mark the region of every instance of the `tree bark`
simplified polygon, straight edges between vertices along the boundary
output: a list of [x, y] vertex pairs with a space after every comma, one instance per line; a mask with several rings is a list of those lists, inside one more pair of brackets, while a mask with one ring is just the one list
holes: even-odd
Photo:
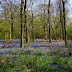
[[13, 40], [13, 13], [11, 13], [11, 34]]
[[49, 29], [49, 43], [52, 43], [51, 38], [51, 29], [50, 18], [50, 0], [49, 0], [48, 9], [48, 17]]
[[66, 22], [65, 11], [65, 4], [64, 0], [62, 0], [63, 8], [63, 17], [64, 29], [64, 37], [65, 45], [67, 48], [67, 43], [66, 32]]
[[47, 37], [46, 32], [46, 28], [45, 17], [45, 0], [44, 1], [44, 38], [46, 41]]
[[26, 14], [26, 10], [27, 4], [27, 0], [25, 0], [24, 11], [24, 29], [26, 33], [26, 43], [29, 43], [28, 36], [28, 30], [27, 23], [26, 20], [27, 22], [26, 17], [27, 19]]
[[64, 27], [62, 14], [61, 4], [61, 0], [60, 1], [59, 7], [60, 9], [60, 24], [61, 28], [60, 26], [61, 34], [61, 40], [63, 38], [64, 41]]
[[6, 13], [5, 16], [5, 34], [6, 46], [7, 44], [7, 35], [6, 26], [7, 28], [6, 21]]
[[[12, 41], [12, 35], [11, 24], [12, 26], [11, 18], [10, 19], [10, 44]], [[11, 15], [11, 14], [10, 13], [10, 15]]]
[[20, 13], [21, 17], [21, 47], [24, 48], [24, 29], [23, 26], [24, 28], [22, 21], [23, 23], [22, 17], [23, 19], [23, 14], [22, 14], [24, 1], [22, 0], [21, 1], [21, 12], [20, 10], [21, 14]]
[[33, 12], [32, 15], [32, 39], [34, 43], [34, 31], [33, 20]]
[[[32, 26], [32, 39], [34, 43], [34, 30], [33, 19], [33, 10], [32, 12], [32, 22], [31, 20]], [[32, 5], [33, 7], [33, 2]], [[31, 8], [32, 10], [32, 7]]]

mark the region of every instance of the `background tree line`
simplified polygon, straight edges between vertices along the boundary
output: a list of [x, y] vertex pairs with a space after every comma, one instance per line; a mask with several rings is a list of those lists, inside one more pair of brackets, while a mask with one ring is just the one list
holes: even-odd
[[[9, 0], [5, 0], [1, 2], [0, 3], [2, 10], [0, 13], [0, 39], [10, 39], [10, 42], [12, 42], [12, 39], [21, 39], [21, 42], [27, 41], [25, 42], [29, 43], [29, 40], [33, 40], [34, 42], [34, 39], [49, 39], [49, 40], [51, 44], [52, 39], [58, 40], [56, 39], [62, 39], [66, 41], [68, 39], [72, 39], [72, 22], [71, 22], [69, 17], [68, 14], [69, 11], [67, 7], [68, 4], [67, 3], [68, 0], [54, 0], [56, 1], [48, 0], [21, 0], [20, 1], [14, 0], [15, 1]], [[21, 44], [22, 46], [22, 43]]]

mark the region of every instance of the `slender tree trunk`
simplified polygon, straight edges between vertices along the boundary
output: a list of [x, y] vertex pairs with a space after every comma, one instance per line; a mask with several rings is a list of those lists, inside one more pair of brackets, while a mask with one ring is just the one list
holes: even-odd
[[22, 0], [21, 1], [21, 47], [24, 48], [24, 29], [23, 26], [24, 28], [22, 21], [23, 23], [22, 17], [23, 19], [23, 14], [22, 14], [24, 1]]
[[5, 15], [5, 39], [6, 41], [4, 47], [8, 47], [8, 39], [7, 28], [6, 30], [7, 26], [6, 23], [7, 25], [6, 20], [6, 13]]
[[63, 17], [64, 29], [64, 36], [65, 46], [67, 46], [67, 42], [66, 33], [66, 22], [65, 11], [65, 4], [64, 0], [62, 0], [63, 6]]
[[49, 29], [49, 43], [52, 43], [51, 38], [51, 29], [50, 18], [50, 0], [49, 0], [48, 9], [48, 17]]
[[11, 24], [11, 17], [10, 19], [10, 44], [12, 41], [12, 35]]
[[62, 39], [62, 31], [61, 27], [62, 21], [62, 16], [61, 5], [61, 0], [60, 1], [59, 7], [60, 9], [60, 39]]
[[21, 48], [22, 46], [22, 0], [21, 1], [21, 12], [20, 10], [21, 14], [20, 13], [21, 16]]
[[46, 40], [45, 36], [46, 32], [45, 34], [45, 27], [46, 29], [45, 24], [45, 0], [44, 1], [44, 39]]
[[13, 40], [13, 13], [11, 13], [11, 34]]
[[27, 0], [25, 0], [24, 11], [24, 26], [26, 29], [25, 28], [26, 34], [26, 43], [30, 44], [29, 43], [28, 36], [28, 30], [27, 24], [26, 20], [27, 22], [26, 17], [27, 19], [26, 14], [26, 10], [27, 4]]
[[10, 42], [12, 42], [13, 36], [13, 16], [11, 11], [10, 23]]
[[11, 21], [10, 32], [10, 42], [12, 42], [13, 36], [13, 13], [11, 11]]
[[6, 21], [6, 13], [5, 16], [5, 34], [6, 46], [7, 44], [7, 35], [6, 26], [7, 28]]
[[45, 17], [45, 0], [44, 1], [44, 38], [46, 41], [47, 37], [46, 32], [46, 28]]
[[60, 26], [61, 26], [63, 27], [60, 27], [61, 33], [61, 40], [63, 35], [63, 41], [64, 39], [64, 27], [63, 22], [62, 18], [63, 20], [62, 13], [61, 4], [61, 0], [60, 1], [59, 7], [60, 9]]
[[[34, 30], [33, 19], [33, 10], [32, 12], [32, 22], [31, 20], [32, 26], [32, 39], [34, 43]], [[33, 7], [33, 2], [32, 5]], [[32, 10], [32, 7], [31, 8]]]
[[32, 39], [34, 43], [34, 31], [33, 20], [33, 12], [32, 15]]

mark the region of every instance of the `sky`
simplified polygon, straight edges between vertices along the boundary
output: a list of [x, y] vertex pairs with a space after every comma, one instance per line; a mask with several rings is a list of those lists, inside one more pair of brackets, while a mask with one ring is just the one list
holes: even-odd
[[69, 0], [69, 8], [70, 12], [69, 13], [69, 17], [72, 18], [72, 0]]
[[[68, 6], [67, 6], [69, 10], [70, 10], [68, 14], [69, 18], [72, 18], [72, 0], [68, 0]], [[0, 6], [0, 12], [2, 10]], [[0, 1], [4, 1], [2, 0], [0, 0]], [[55, 0], [50, 0], [53, 1]], [[40, 0], [40, 1], [41, 1], [42, 0]], [[40, 2], [39, 1], [39, 3], [40, 3]]]
[[[67, 5], [68, 3], [67, 8], [69, 9], [69, 13], [68, 14], [69, 18], [72, 18], [72, 0], [68, 0], [68, 1]], [[51, 0], [51, 2], [57, 1], [55, 0]], [[42, 3], [42, 1], [40, 0], [39, 3]], [[47, 0], [47, 1], [48, 1], [49, 0]]]

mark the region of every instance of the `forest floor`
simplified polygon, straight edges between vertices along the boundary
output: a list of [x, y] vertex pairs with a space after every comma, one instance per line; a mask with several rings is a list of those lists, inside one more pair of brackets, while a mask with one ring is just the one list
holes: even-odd
[[6, 48], [4, 47], [5, 41], [5, 39], [0, 39], [0, 72], [5, 72], [3, 71], [10, 72], [8, 71], [15, 72], [29, 72], [27, 71], [32, 72], [54, 72], [52, 71], [57, 72], [71, 72], [72, 70], [72, 40], [68, 40], [68, 47], [65, 47], [64, 41], [62, 40], [58, 41], [60, 40], [55, 41], [54, 39], [50, 45], [49, 41], [40, 39], [36, 40], [35, 41], [35, 42], [30, 41], [30, 43], [28, 44], [24, 43], [24, 49], [20, 48], [20, 39], [13, 39], [13, 42], [12, 43], [8, 43], [8, 48]]
[[[27, 48], [27, 45], [29, 45], [29, 48], [42, 48], [46, 49], [50, 47], [55, 48], [65, 48], [65, 44], [63, 40], [59, 40], [61, 41], [57, 40], [56, 42], [54, 39], [50, 45], [49, 41], [40, 39], [37, 40], [35, 40], [35, 42], [30, 41], [29, 44], [24, 43], [24, 48]], [[15, 47], [20, 48], [20, 39], [13, 39], [12, 43], [8, 43], [8, 48], [17, 48]], [[3, 47], [5, 43], [5, 39], [0, 39], [0, 48], [6, 48], [4, 47]], [[67, 43], [68, 41], [68, 48], [71, 48], [72, 46], [72, 40], [68, 40]]]

